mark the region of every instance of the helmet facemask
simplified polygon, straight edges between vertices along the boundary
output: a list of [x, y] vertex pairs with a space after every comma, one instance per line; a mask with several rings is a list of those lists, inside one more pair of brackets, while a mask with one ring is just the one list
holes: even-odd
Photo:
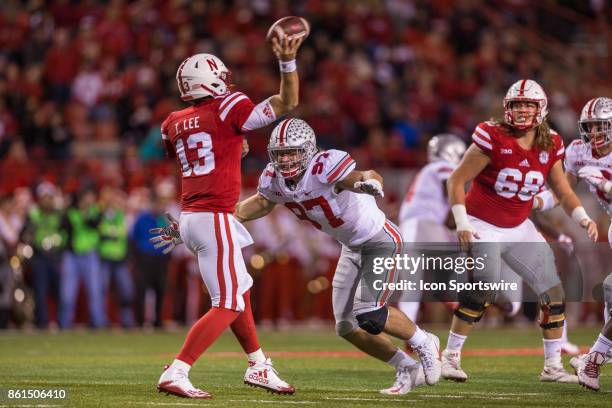
[[579, 126], [579, 133], [584, 142], [597, 150], [603, 149], [612, 142], [612, 119], [590, 119], [586, 120], [580, 120], [578, 124]]
[[[542, 101], [538, 100], [522, 98], [504, 99], [505, 121], [513, 127], [519, 130], [524, 131], [528, 130], [540, 125], [544, 120], [542, 113], [545, 108], [542, 105]], [[536, 108], [533, 112], [530, 108], [518, 109], [514, 108], [513, 105], [518, 102], [530, 103], [535, 104]], [[534, 114], [529, 122], [521, 123], [517, 123], [517, 119], [522, 115], [526, 116]]]
[[269, 153], [270, 160], [279, 175], [284, 178], [292, 178], [300, 176], [304, 171], [308, 165], [309, 159], [306, 149], [303, 147], [298, 147], [294, 148], [290, 147], [285, 148], [271, 149]]

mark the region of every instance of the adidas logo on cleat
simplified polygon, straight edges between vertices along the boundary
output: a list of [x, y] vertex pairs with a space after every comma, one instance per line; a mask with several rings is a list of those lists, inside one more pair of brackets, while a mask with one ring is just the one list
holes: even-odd
[[251, 374], [247, 377], [251, 380], [258, 382], [262, 384], [269, 384], [269, 380], [268, 380], [266, 371], [259, 371], [259, 372]]

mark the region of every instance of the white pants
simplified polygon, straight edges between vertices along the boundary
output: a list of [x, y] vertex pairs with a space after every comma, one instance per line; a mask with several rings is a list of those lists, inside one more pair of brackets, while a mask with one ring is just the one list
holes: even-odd
[[470, 222], [481, 238], [474, 241], [472, 252], [475, 257], [486, 256], [486, 268], [478, 274], [475, 273], [474, 278], [492, 282], [500, 281], [503, 277], [502, 272], [502, 263], [505, 262], [509, 268], [517, 274], [539, 295], [561, 283], [557, 273], [552, 250], [546, 241], [536, 228], [532, 221], [528, 219], [516, 227], [510, 228], [502, 228], [491, 224], [472, 216], [468, 216]]
[[224, 213], [198, 212], [196, 213], [181, 213], [179, 225], [181, 236], [186, 246], [197, 256], [200, 272], [211, 298], [212, 306], [243, 312], [245, 304], [242, 295], [252, 286], [253, 281], [246, 268], [241, 249], [253, 242], [247, 230], [230, 214]]

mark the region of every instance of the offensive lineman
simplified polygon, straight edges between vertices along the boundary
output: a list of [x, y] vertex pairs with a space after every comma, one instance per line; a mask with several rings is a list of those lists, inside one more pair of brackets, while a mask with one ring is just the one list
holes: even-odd
[[196, 54], [184, 60], [178, 68], [176, 77], [182, 101], [188, 101], [192, 106], [170, 114], [162, 124], [162, 137], [169, 157], [176, 157], [182, 172], [182, 187], [180, 227], [180, 238], [174, 231], [176, 224], [153, 232], [174, 234], [157, 237], [157, 241], [174, 245], [182, 238], [189, 249], [197, 256], [201, 274], [212, 300], [212, 308], [192, 326], [178, 355], [162, 374], [157, 385], [159, 391], [189, 398], [211, 398], [211, 394], [194, 387], [188, 377], [191, 366], [229, 325], [247, 355], [249, 364], [243, 381], [248, 385], [261, 387], [278, 394], [293, 394], [294, 388], [279, 378], [270, 359], [266, 358], [259, 345], [250, 303], [250, 289], [253, 280], [248, 273], [240, 249], [253, 241], [246, 230], [232, 215], [240, 193], [240, 163], [243, 146], [243, 134], [268, 125], [297, 106], [299, 95], [299, 83], [295, 60], [297, 51], [303, 38], [288, 40], [286, 36], [279, 41], [274, 38], [272, 48], [279, 61], [281, 75], [280, 92], [256, 105], [244, 93], [231, 91], [230, 72], [219, 58], [211, 54]]
[[[581, 179], [588, 183], [590, 191], [597, 196], [598, 201], [611, 218], [612, 215], [612, 98], [600, 97], [588, 101], [583, 108], [578, 125], [581, 138], [573, 141], [567, 148], [565, 160], [566, 178], [573, 188]], [[580, 384], [595, 391], [599, 390], [599, 375], [601, 365], [612, 358], [612, 299], [612, 273], [606, 277], [603, 283], [603, 287], [605, 306], [605, 324], [589, 353], [573, 359], [569, 362], [576, 370]], [[537, 195], [540, 199], [537, 209], [546, 210], [553, 207], [557, 204], [552, 194], [546, 192]], [[608, 240], [612, 248], [612, 222], [608, 232]]]
[[[540, 375], [540, 381], [577, 382], [577, 378], [565, 371], [561, 359], [561, 338], [564, 321], [564, 293], [556, 271], [553, 252], [528, 217], [532, 207], [533, 198], [547, 180], [567, 213], [586, 230], [592, 240], [597, 240], [597, 229], [564, 177], [561, 161], [564, 155], [564, 148], [561, 136], [549, 129], [546, 119], [548, 112], [546, 95], [540, 85], [530, 79], [521, 79], [510, 87], [503, 102], [505, 113], [505, 122], [485, 122], [478, 125], [472, 136], [473, 142], [459, 166], [448, 180], [449, 197], [457, 227], [458, 239], [463, 248], [471, 251], [473, 256], [488, 256], [485, 270], [474, 270], [474, 280], [499, 281], [502, 259], [535, 290], [541, 301], [540, 323], [544, 339], [544, 368]], [[479, 321], [490, 301], [491, 293], [486, 291], [460, 292], [460, 305], [455, 311], [446, 347], [442, 356], [443, 363], [442, 377], [458, 381], [467, 381], [467, 374], [460, 368], [460, 352], [474, 323]], [[466, 196], [465, 184], [474, 180]]]

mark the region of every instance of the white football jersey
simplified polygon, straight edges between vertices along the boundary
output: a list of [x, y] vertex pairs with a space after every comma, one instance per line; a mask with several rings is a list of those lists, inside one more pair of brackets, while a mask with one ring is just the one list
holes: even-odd
[[405, 197], [400, 209], [399, 221], [402, 223], [409, 219], [428, 220], [440, 225], [444, 224], [450, 208], [447, 197], [444, 190], [444, 182], [455, 169], [457, 165], [444, 161], [435, 161], [424, 166], [415, 177]]
[[[566, 150], [564, 165], [566, 170], [578, 178], [578, 171], [585, 166], [593, 166], [598, 168], [607, 179], [612, 180], [612, 153], [600, 158], [594, 158], [592, 148], [581, 140], [577, 139], [572, 142]], [[589, 184], [589, 189], [597, 198], [599, 202], [611, 218], [612, 216], [612, 200], [601, 191]]]
[[302, 220], [309, 222], [314, 226], [330, 235], [340, 242], [348, 246], [357, 246], [367, 241], [382, 229], [386, 219], [384, 213], [378, 208], [375, 198], [369, 195], [345, 191], [338, 193], [334, 191], [335, 184], [345, 178], [356, 166], [355, 162], [347, 152], [336, 150], [330, 150], [317, 153], [310, 162], [301, 179], [293, 189], [289, 188], [282, 177], [277, 175], [272, 164], [268, 165], [260, 177], [258, 188], [259, 193], [267, 199], [275, 203], [283, 204]]

